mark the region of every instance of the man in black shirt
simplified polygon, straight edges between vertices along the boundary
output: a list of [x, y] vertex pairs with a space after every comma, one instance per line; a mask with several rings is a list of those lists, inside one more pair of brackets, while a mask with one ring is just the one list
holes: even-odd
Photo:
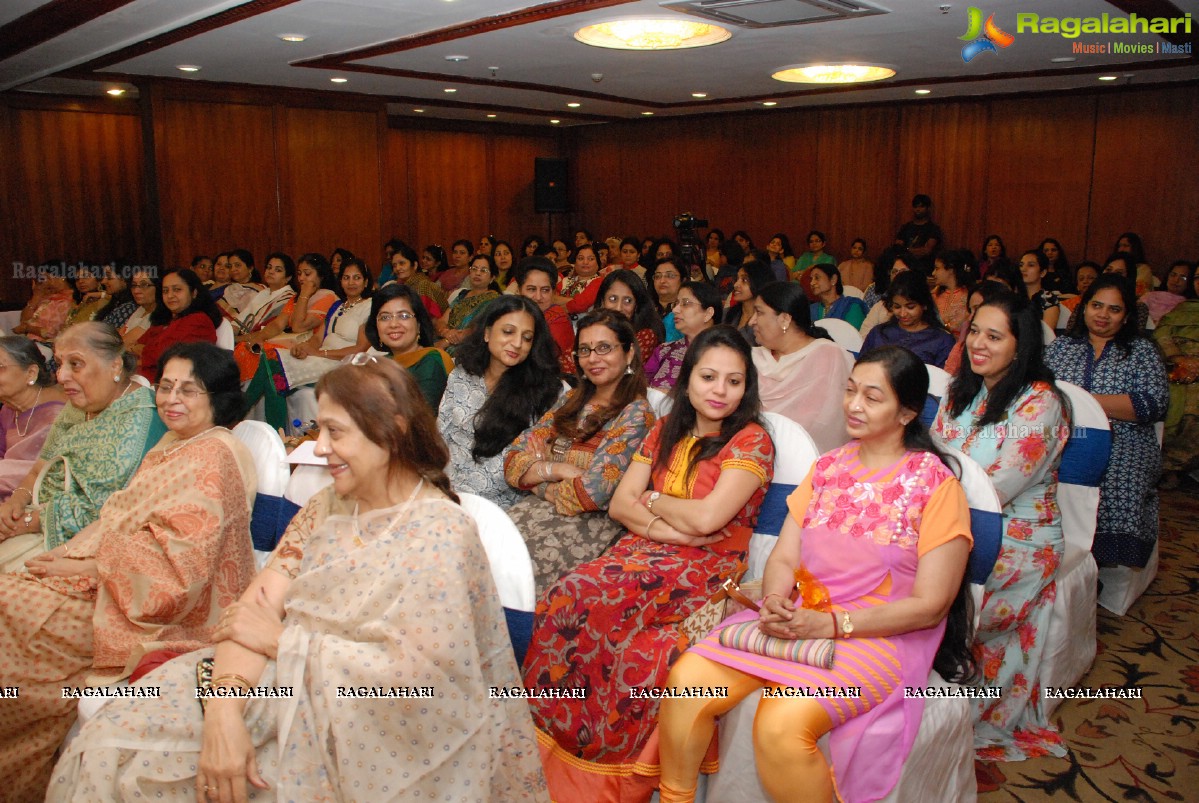
[[918, 258], [926, 274], [931, 270], [933, 259], [943, 241], [943, 234], [940, 228], [930, 220], [929, 213], [932, 204], [930, 196], [918, 193], [912, 200], [913, 219], [902, 225], [896, 235], [894, 245], [905, 248]]

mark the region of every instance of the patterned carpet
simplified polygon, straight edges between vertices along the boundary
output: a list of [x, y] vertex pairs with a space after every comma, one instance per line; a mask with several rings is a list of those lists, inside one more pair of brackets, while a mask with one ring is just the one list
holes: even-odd
[[1098, 654], [1092, 670], [1078, 685], [1089, 688], [1134, 685], [1144, 690], [1142, 700], [1065, 701], [1053, 716], [1070, 751], [1064, 759], [1050, 757], [1013, 763], [975, 763], [981, 803], [1001, 803], [1043, 801], [1199, 801], [1199, 487], [1191, 483], [1179, 490], [1163, 494], [1159, 573], [1155, 581], [1123, 618], [1098, 609]]

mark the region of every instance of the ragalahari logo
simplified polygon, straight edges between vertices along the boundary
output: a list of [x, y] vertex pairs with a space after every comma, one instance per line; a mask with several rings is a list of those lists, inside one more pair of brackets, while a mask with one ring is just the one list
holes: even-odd
[[962, 48], [962, 56], [965, 63], [969, 63], [973, 58], [985, 51], [998, 52], [997, 48], [1006, 48], [1014, 42], [1014, 37], [999, 28], [994, 21], [994, 14], [988, 15], [984, 25], [982, 12], [978, 7], [968, 7], [968, 31], [958, 39], [969, 43]]

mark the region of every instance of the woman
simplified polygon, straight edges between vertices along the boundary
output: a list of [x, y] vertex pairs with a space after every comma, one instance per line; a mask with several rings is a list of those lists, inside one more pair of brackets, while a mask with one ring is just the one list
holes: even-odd
[[114, 262], [104, 266], [102, 284], [104, 290], [108, 297], [107, 303], [101, 307], [97, 315], [97, 319], [114, 327], [119, 330], [139, 307], [138, 303], [134, 300], [125, 277], [125, 268], [119, 266]]
[[[545, 245], [545, 240], [539, 235], [533, 234], [526, 237], [523, 242], [521, 247], [522, 259], [534, 256], [536, 256], [538, 251]], [[589, 242], [588, 238], [582, 242]], [[577, 242], [575, 244], [582, 244]]]
[[[1107, 274], [1117, 274], [1135, 282], [1137, 276], [1134, 257], [1126, 252], [1117, 252], [1109, 256], [1100, 275]], [[1138, 326], [1142, 332], [1147, 330], [1149, 319], [1149, 308], [1144, 302], [1140, 301], [1138, 296], [1136, 307], [1136, 318]], [[1080, 303], [1076, 303], [1067, 324], [1067, 329], [1073, 329], [1077, 322]]]
[[640, 354], [649, 355], [664, 339], [664, 327], [645, 285], [634, 271], [622, 268], [611, 271], [605, 276], [600, 284], [594, 309], [608, 309], [617, 312], [630, 320], [635, 330]]
[[43, 345], [45, 354], [49, 355], [49, 347], [62, 329], [74, 302], [73, 294], [65, 279], [58, 275], [47, 267], [39, 267], [38, 275], [30, 300], [22, 311], [20, 321], [12, 330], [12, 334], [24, 335], [35, 342]]
[[150, 326], [152, 314], [161, 303], [161, 283], [151, 271], [139, 270], [132, 275], [129, 287], [130, 294], [137, 307], [118, 330], [127, 350], [140, 356], [141, 347], [140, 340]]
[[229, 263], [230, 252], [222, 252], [216, 256], [213, 262], [212, 276], [213, 282], [209, 288], [214, 296], [214, 300], [220, 297], [217, 293], [223, 294], [225, 288], [231, 281]]
[[1002, 505], [1004, 535], [998, 559], [986, 582], [974, 652], [985, 686], [1001, 688], [999, 700], [981, 700], [976, 704], [975, 745], [979, 760], [1015, 760], [1048, 754], [1065, 756], [1060, 735], [1049, 723], [1042, 705], [1039, 679], [1063, 546], [1060, 511], [1056, 497], [1060, 458], [1069, 434], [1068, 410], [1053, 383], [1053, 375], [1043, 362], [1042, 328], [1038, 315], [1022, 296], [1005, 293], [983, 304], [974, 314], [967, 339], [967, 359], [942, 400], [932, 429], [942, 442], [967, 454], [986, 468]]
[[213, 282], [213, 260], [209, 257], [205, 255], [197, 255], [193, 257], [189, 266], [199, 277], [206, 288], [211, 286]]
[[72, 287], [75, 304], [68, 314], [64, 326], [69, 326], [75, 323], [94, 320], [102, 308], [107, 305], [109, 299], [100, 282], [101, 277], [92, 266], [80, 264], [77, 267], [73, 278], [67, 280]]
[[1136, 301], [1132, 283], [1122, 277], [1107, 275], [1094, 282], [1082, 299], [1083, 316], [1077, 325], [1047, 347], [1045, 361], [1057, 379], [1071, 382], [1092, 393], [1109, 417], [1112, 435], [1112, 452], [1101, 484], [1097, 526], [1092, 551], [1099, 565], [1145, 566], [1157, 541], [1159, 501], [1156, 487], [1161, 471], [1161, 450], [1153, 424], [1165, 419], [1170, 394], [1163, 359], [1153, 342], [1139, 334], [1133, 313]]
[[939, 316], [947, 331], [955, 333], [960, 331], [969, 316], [967, 309], [967, 296], [971, 278], [967, 253], [962, 251], [945, 251], [935, 257], [932, 277], [937, 287], [934, 296]]
[[447, 295], [452, 293], [465, 283], [469, 272], [474, 246], [469, 240], [461, 239], [454, 242], [449, 255], [450, 266], [436, 274], [430, 273], [430, 278], [439, 283], [443, 290]]
[[676, 384], [683, 364], [685, 355], [690, 345], [699, 334], [716, 325], [719, 319], [721, 303], [719, 291], [711, 284], [701, 281], [688, 281], [680, 288], [673, 314], [683, 337], [659, 345], [645, 362], [645, 371], [649, 387], [656, 388], [666, 393], [670, 392]]
[[[69, 403], [54, 421], [36, 460], [0, 510], [0, 541], [26, 536], [0, 547], [0, 567], [27, 552], [54, 549], [95, 520], [109, 495], [125, 486], [145, 454], [163, 434], [162, 421], [155, 415], [153, 395], [131, 380], [131, 368], [138, 360], [125, 349], [115, 329], [97, 322], [85, 322], [64, 331], [54, 343], [59, 383]], [[33, 505], [33, 492], [40, 475], [42, 480], [37, 506]]]
[[1038, 248], [1045, 256], [1048, 261], [1048, 271], [1044, 280], [1044, 284], [1047, 289], [1060, 293], [1068, 293], [1074, 291], [1074, 281], [1071, 273], [1069, 261], [1060, 242], [1053, 238], [1045, 238]]
[[54, 755], [74, 720], [78, 701], [62, 693], [62, 688], [107, 685], [128, 677], [146, 652], [162, 648], [183, 653], [211, 642], [218, 612], [236, 600], [253, 576], [253, 554], [248, 532], [257, 479], [252, 456], [226, 428], [237, 422], [241, 407], [237, 369], [230, 354], [211, 344], [181, 343], [166, 351], [159, 366], [156, 406], [169, 431], [148, 454], [127, 488], [112, 493], [97, 520], [67, 543], [26, 563], [27, 572], [0, 576], [0, 646], [6, 659], [0, 667], [0, 682], [21, 687], [19, 704], [4, 707], [0, 720], [0, 771], [10, 800], [40, 799], [45, 793]]
[[532, 492], [509, 508], [509, 515], [526, 540], [535, 568], [536, 587], [540, 593], [576, 566], [599, 555], [618, 536], [618, 526], [606, 514], [613, 491], [655, 419], [645, 396], [646, 384], [632, 326], [625, 317], [608, 310], [596, 310], [581, 318], [574, 351], [581, 381], [563, 402], [515, 440], [504, 458], [505, 478], [514, 489]]
[[[216, 626], [217, 648], [173, 660], [146, 678], [162, 689], [164, 700], [112, 702], [82, 731], [58, 765], [51, 799], [113, 800], [135, 792], [173, 801], [246, 799], [247, 791], [331, 800], [456, 799], [546, 801], [526, 703], [519, 698], [491, 699], [488, 688], [510, 688], [520, 682], [497, 594], [473, 520], [458, 505], [443, 470], [447, 452], [413, 381], [387, 360], [368, 361], [331, 371], [318, 386], [320, 434], [316, 454], [327, 457], [334, 485], [316, 494], [294, 520], [269, 563]], [[195, 700], [197, 661], [212, 658], [213, 688], [291, 686], [291, 700], [253, 700], [213, 697], [202, 710]], [[433, 699], [366, 700], [335, 693], [337, 687], [349, 691], [379, 688], [428, 693]], [[168, 753], [154, 748], [157, 739], [171, 744]], [[145, 749], [132, 755], [128, 744]]]
[[639, 262], [641, 255], [641, 246], [639, 238], [629, 236], [622, 239], [619, 244], [619, 255], [620, 259], [616, 266], [633, 272], [644, 281], [645, 269]]
[[714, 276], [720, 265], [720, 261], [721, 249], [725, 241], [725, 236], [720, 228], [712, 228], [708, 233], [705, 239], [705, 267], [707, 275], [706, 278], [710, 278]]
[[768, 266], [758, 260], [751, 260], [738, 267], [732, 289], [729, 308], [725, 311], [723, 323], [733, 326], [739, 330], [751, 346], [757, 345], [754, 335], [751, 320], [755, 312], [754, 303], [762, 288], [774, 281], [773, 274]]
[[1059, 308], [1060, 298], [1057, 293], [1047, 288], [1044, 283], [1047, 275], [1049, 262], [1044, 253], [1039, 250], [1033, 249], [1023, 252], [1018, 265], [1025, 287], [1025, 291], [1032, 305], [1046, 325], [1052, 330], [1056, 328], [1060, 312]]
[[221, 314], [194, 272], [188, 268], [166, 273], [162, 281], [162, 306], [156, 308], [151, 317], [151, 326], [139, 340], [141, 347], [138, 374], [149, 380], [156, 376], [158, 360], [165, 351], [178, 342], [216, 342], [216, 327], [222, 322]]
[[54, 421], [62, 409], [67, 397], [47, 368], [46, 362], [39, 349], [29, 339], [19, 336], [0, 336], [0, 429], [0, 503], [6, 502], [20, 482], [25, 479], [38, 456]]
[[796, 258], [795, 264], [792, 270], [792, 278], [801, 282], [807, 270], [815, 264], [825, 264], [836, 265], [836, 259], [824, 250], [827, 238], [822, 232], [814, 230], [807, 233], [807, 250]]
[[657, 764], [652, 734], [657, 724], [657, 701], [630, 698], [630, 689], [664, 686], [669, 669], [688, 644], [678, 626], [707, 602], [725, 578], [733, 576], [745, 554], [765, 491], [773, 475], [773, 445], [761, 422], [755, 369], [745, 340], [730, 326], [717, 326], [697, 336], [672, 393], [672, 414], [658, 423], [639, 450], [612, 499], [611, 513], [627, 530], [610, 551], [560, 579], [538, 603], [531, 647], [524, 664], [525, 686], [587, 690], [586, 699], [543, 699], [531, 701], [553, 798], [557, 801], [649, 800]]
[[868, 246], [866, 241], [861, 238], [856, 238], [851, 242], [850, 259], [844, 261], [838, 265], [845, 286], [853, 287], [859, 290], [864, 291], [872, 281], [874, 265], [866, 256]]
[[830, 263], [821, 263], [811, 267], [807, 273], [810, 289], [817, 300], [810, 305], [810, 315], [812, 322], [828, 318], [844, 320], [857, 329], [863, 324], [867, 311], [862, 299], [844, 295], [844, 287], [841, 274], [836, 266]]
[[602, 279], [599, 275], [600, 264], [596, 246], [592, 244], [585, 244], [576, 249], [574, 257], [574, 268], [570, 275], [561, 278], [557, 287], [554, 303], [562, 305], [573, 317], [578, 317], [594, 306]]
[[[944, 369], [951, 376], [956, 375], [960, 368], [966, 340], [969, 332], [970, 319], [978, 308], [984, 303], [1000, 295], [1005, 291], [1010, 293], [1011, 289], [992, 279], [988, 278], [977, 283], [970, 289], [967, 304], [967, 317], [961, 326], [954, 346], [945, 362]], [[989, 277], [993, 277], [996, 271], [992, 271]]]
[[492, 256], [498, 270], [497, 283], [499, 287], [506, 287], [512, 277], [515, 258], [511, 245], [507, 241], [498, 240], [493, 247]]
[[980, 278], [985, 278], [992, 267], [999, 260], [1007, 260], [1006, 247], [1001, 237], [997, 234], [987, 235], [984, 241], [979, 262], [979, 272]]
[[680, 260], [671, 254], [656, 258], [652, 268], [647, 271], [647, 288], [654, 306], [662, 320], [664, 332], [663, 342], [678, 340], [682, 335], [676, 327], [673, 311], [685, 275]]
[[450, 460], [446, 471], [455, 490], [478, 494], [508, 509], [520, 496], [504, 479], [503, 450], [554, 406], [563, 391], [552, 339], [534, 302], [522, 296], [504, 296], [490, 304], [457, 352], [457, 366], [449, 375], [438, 415], [438, 427], [449, 449]]
[[764, 410], [779, 413], [801, 424], [812, 438], [822, 453], [844, 444], [848, 439], [840, 402], [849, 370], [846, 351], [813, 326], [808, 314], [808, 305], [800, 287], [792, 282], [775, 282], [765, 286], [754, 303], [755, 312], [751, 321], [758, 346], [752, 350], [753, 360], [758, 373], [761, 399]]
[[239, 319], [250, 302], [264, 287], [252, 254], [246, 249], [235, 249], [229, 253], [228, 259], [229, 269], [229, 283], [223, 288], [217, 303], [222, 313], [233, 320]]
[[884, 297], [892, 282], [897, 276], [906, 271], [914, 264], [915, 256], [909, 253], [892, 248], [884, 251], [874, 267], [874, 280], [865, 290], [863, 302], [869, 311], [859, 330], [864, 339], [876, 326], [891, 320], [891, 314], [885, 302]]
[[454, 364], [450, 356], [433, 345], [436, 335], [433, 323], [415, 290], [403, 284], [391, 284], [374, 294], [371, 306], [371, 312], [364, 329], [367, 340], [374, 349], [390, 356], [411, 374], [432, 410], [438, 409], [446, 386], [449, 373], [453, 370]]
[[891, 283], [884, 300], [891, 315], [891, 320], [871, 330], [865, 338], [862, 348], [862, 354], [882, 345], [898, 345], [910, 349], [927, 364], [942, 368], [955, 342], [954, 337], [943, 328], [926, 281], [918, 272], [906, 271], [897, 276]]
[[1136, 292], [1138, 299], [1153, 288], [1155, 281], [1151, 266], [1147, 262], [1146, 254], [1142, 239], [1137, 233], [1131, 231], [1122, 233], [1118, 238], [1112, 249], [1114, 253], [1120, 253], [1130, 255], [1128, 276], [1136, 278]]
[[[393, 277], [396, 282], [413, 287], [422, 298], [422, 302], [431, 317], [435, 319], [439, 318], [448, 307], [447, 295], [440, 284], [430, 279], [422, 267], [427, 262], [432, 262], [439, 257], [444, 260], [444, 254], [438, 246], [429, 246], [421, 255], [419, 261], [422, 269], [418, 269], [418, 262], [415, 252], [405, 244], [401, 244], [394, 252], [390, 261]], [[437, 255], [433, 253], [431, 249], [436, 249]]]
[[490, 255], [478, 254], [471, 258], [467, 283], [463, 289], [451, 294], [448, 310], [434, 323], [441, 338], [437, 345], [452, 354], [454, 348], [464, 340], [472, 325], [473, 319], [492, 301], [500, 296], [497, 280], [497, 266]]
[[337, 247], [333, 250], [328, 259], [331, 269], [338, 278], [340, 278], [341, 271], [345, 263], [355, 258], [354, 254], [346, 248]]
[[527, 257], [520, 262], [514, 280], [520, 295], [534, 302], [542, 314], [554, 344], [560, 373], [573, 376], [575, 368], [572, 352], [574, 340], [574, 332], [569, 316], [563, 307], [554, 303], [554, 289], [558, 280], [558, 273], [552, 262], [546, 257]]
[[496, 235], [488, 234], [481, 236], [477, 247], [475, 253], [489, 256], [493, 256], [493, 250], [497, 240]]
[[1192, 274], [1189, 298], [1161, 319], [1153, 335], [1167, 361], [1170, 383], [1170, 399], [1165, 423], [1162, 488], [1175, 489], [1181, 482], [1181, 474], [1193, 471], [1199, 465], [1199, 299], [1199, 274]]
[[276, 252], [267, 256], [263, 278], [266, 286], [247, 303], [243, 314], [232, 321], [235, 337], [246, 335], [260, 330], [279, 314], [296, 293], [294, 287], [296, 269], [294, 261], [286, 253]]
[[733, 232], [730, 239], [738, 244], [744, 253], [748, 253], [756, 248], [750, 236], [743, 230], [738, 230]]
[[1172, 264], [1167, 274], [1164, 290], [1150, 291], [1140, 299], [1149, 310], [1150, 320], [1156, 323], [1190, 296], [1193, 276], [1197, 267], [1193, 263], [1181, 259]]
[[769, 256], [772, 269], [779, 280], [787, 280], [796, 263], [796, 258], [788, 237], [785, 233], [775, 233], [768, 242], [765, 250]]
[[354, 258], [344, 263], [340, 277], [341, 295], [330, 307], [322, 329], [315, 330], [310, 338], [264, 352], [254, 377], [246, 388], [246, 402], [248, 410], [262, 398], [265, 421], [276, 429], [285, 427], [290, 421], [286, 397], [302, 386], [314, 384], [323, 375], [337, 366], [341, 359], [367, 350], [369, 344], [363, 331], [370, 309], [369, 299], [374, 281], [361, 259]]
[[[714, 633], [683, 655], [671, 672], [666, 688], [695, 684], [728, 687], [725, 699], [664, 701], [661, 713], [662, 803], [692, 800], [703, 754], [713, 735], [715, 718], [761, 687], [781, 693], [760, 701], [753, 730], [759, 780], [774, 800], [792, 800], [800, 788], [804, 799], [846, 801], [877, 800], [896, 784], [923, 715], [923, 700], [906, 696], [904, 687], [924, 687], [934, 666], [944, 677], [964, 682], [975, 671], [969, 653], [969, 611], [963, 580], [972, 540], [968, 505], [949, 461], [938, 451], [918, 417], [929, 385], [925, 368], [908, 350], [886, 346], [859, 359], [843, 393], [843, 407], [854, 441], [821, 457], [787, 503], [789, 513], [765, 570], [761, 611], [741, 611], [720, 627], [755, 623], [761, 633], [783, 640], [838, 638], [833, 666], [828, 669], [753, 654], [722, 645]], [[785, 688], [861, 687], [858, 701], [781, 696]], [[816, 746], [816, 739], [828, 732], [834, 774]], [[791, 601], [800, 573], [804, 576], [804, 597]]]

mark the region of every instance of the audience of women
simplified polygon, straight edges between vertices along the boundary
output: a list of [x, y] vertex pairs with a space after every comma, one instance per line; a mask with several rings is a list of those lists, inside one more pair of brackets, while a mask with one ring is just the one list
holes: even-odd
[[[163, 435], [163, 422], [156, 416], [153, 394], [133, 381], [131, 368], [138, 360], [124, 347], [114, 328], [98, 322], [85, 322], [64, 330], [54, 344], [59, 383], [68, 402], [54, 421], [35, 462], [0, 509], [0, 541], [8, 541], [0, 549], [0, 567], [23, 555], [57, 548], [96, 519], [109, 495], [125, 486], [146, 453]], [[40, 478], [41, 483], [36, 506], [33, 494]]]
[[435, 347], [436, 333], [433, 322], [415, 289], [402, 284], [390, 284], [373, 295], [370, 315], [364, 327], [365, 336], [372, 347], [382, 353], [389, 355], [412, 375], [431, 409], [438, 410], [446, 385], [448, 376], [454, 366], [452, 358], [444, 351]]
[[864, 321], [867, 311], [862, 299], [845, 295], [842, 277], [837, 267], [829, 262], [811, 266], [807, 274], [812, 294], [818, 299], [810, 305], [810, 316], [813, 321], [829, 318], [844, 320], [857, 330]]
[[1153, 335], [1167, 361], [1170, 383], [1170, 399], [1165, 423], [1163, 463], [1163, 487], [1168, 489], [1179, 486], [1181, 474], [1199, 469], [1199, 298], [1199, 274], [1192, 274], [1189, 297], [1160, 320]]
[[159, 357], [174, 344], [188, 342], [216, 343], [216, 328], [222, 321], [221, 314], [197, 276], [189, 268], [166, 273], [162, 281], [162, 306], [156, 308], [150, 319], [151, 325], [140, 339], [141, 348], [138, 373], [148, 380], [155, 376]]
[[739, 330], [751, 346], [757, 345], [751, 324], [755, 309], [754, 303], [762, 288], [774, 281], [773, 273], [768, 265], [757, 260], [750, 260], [736, 268], [736, 278], [733, 282], [729, 308], [725, 310], [723, 322]]
[[576, 248], [574, 256], [574, 267], [569, 276], [562, 276], [556, 289], [555, 303], [564, 306], [567, 312], [576, 317], [583, 314], [594, 306], [602, 279], [599, 274], [600, 263], [596, 244], [585, 244]]
[[815, 442], [820, 453], [844, 444], [848, 439], [841, 402], [849, 372], [847, 352], [814, 327], [808, 315], [808, 304], [800, 286], [792, 282], [774, 282], [765, 286], [754, 303], [755, 312], [751, 322], [758, 345], [753, 349], [752, 356], [758, 375], [759, 391], [763, 407], [766, 411], [779, 413], [802, 425]]
[[563, 402], [518, 437], [504, 458], [504, 474], [511, 487], [532, 492], [509, 508], [510, 517], [524, 536], [533, 562], [539, 594], [573, 568], [599, 555], [619, 535], [619, 525], [607, 515], [612, 494], [655, 419], [645, 395], [646, 383], [632, 325], [626, 317], [609, 310], [596, 310], [581, 318], [574, 348], [580, 383]]
[[607, 309], [617, 312], [630, 320], [633, 325], [642, 361], [664, 340], [664, 329], [662, 321], [644, 283], [633, 271], [621, 268], [609, 272], [601, 281], [594, 309]]
[[554, 801], [648, 800], [657, 763], [651, 735], [657, 726], [658, 700], [631, 698], [630, 689], [663, 687], [671, 666], [689, 643], [678, 626], [705, 603], [744, 558], [763, 497], [773, 475], [774, 447], [761, 422], [755, 369], [745, 340], [733, 327], [717, 326], [696, 336], [672, 395], [672, 410], [645, 439], [612, 498], [610, 513], [627, 531], [609, 551], [561, 578], [538, 602], [532, 643], [524, 664], [525, 686], [586, 690], [585, 699], [531, 699], [535, 723], [542, 732], [542, 756]]
[[[234, 602], [252, 579], [254, 563], [248, 531], [257, 482], [252, 455], [228, 430], [240, 417], [241, 406], [238, 371], [230, 353], [210, 344], [181, 343], [167, 350], [159, 364], [155, 397], [158, 413], [170, 430], [147, 455], [127, 486], [109, 496], [97, 520], [65, 544], [27, 562], [24, 573], [0, 575], [0, 684], [21, 687], [20, 700], [0, 708], [0, 774], [5, 780], [5, 796], [13, 800], [40, 799], [45, 793], [55, 753], [74, 720], [79, 701], [62, 692], [64, 688], [110, 684], [129, 676], [145, 653], [162, 648], [184, 653], [211, 642], [219, 612]], [[116, 799], [121, 795], [98, 795], [90, 799]]]
[[974, 651], [984, 686], [1001, 689], [999, 699], [976, 702], [975, 743], [978, 758], [985, 760], [1015, 760], [1049, 754], [1066, 755], [1061, 739], [1046, 717], [1039, 678], [1063, 548], [1060, 510], [1056, 498], [1060, 458], [1069, 434], [1068, 410], [1053, 383], [1053, 373], [1044, 365], [1041, 319], [1025, 297], [1007, 293], [986, 302], [974, 313], [967, 339], [967, 358], [942, 399], [933, 430], [946, 445], [960, 450], [984, 466], [1002, 503], [1003, 538], [1000, 553], [986, 583]]
[[36, 461], [53, 422], [62, 409], [67, 397], [50, 372], [40, 351], [29, 339], [19, 336], [2, 336], [0, 340], [0, 407], [0, 503], [6, 502], [20, 482], [25, 479]]
[[[458, 504], [444, 471], [448, 452], [414, 381], [388, 360], [366, 360], [328, 373], [318, 385], [320, 435], [315, 449], [330, 465], [334, 485], [316, 494], [295, 518], [267, 566], [221, 617], [214, 634], [217, 648], [180, 657], [147, 676], [146, 682], [160, 687], [165, 700], [113, 700], [81, 731], [58, 764], [49, 799], [113, 800], [137, 794], [173, 801], [245, 800], [248, 793], [334, 800], [447, 799], [545, 802], [547, 797], [526, 701], [516, 696], [493, 700], [488, 689], [510, 689], [520, 683], [504, 616], [474, 521]], [[196, 701], [197, 662], [210, 669], [213, 691], [288, 685], [291, 699], [212, 698], [202, 707]], [[431, 690], [432, 698], [367, 699], [335, 693], [338, 688]]]
[[917, 272], [907, 271], [897, 276], [890, 284], [884, 299], [891, 316], [890, 320], [872, 329], [864, 339], [862, 354], [882, 345], [904, 346], [918, 355], [927, 364], [942, 368], [956, 340], [943, 328], [925, 278]]
[[[663, 343], [677, 340], [683, 336], [676, 326], [674, 309], [685, 275], [681, 261], [670, 253], [656, 258], [652, 268], [647, 269], [647, 288], [663, 324], [664, 334]], [[663, 241], [667, 248], [673, 248], [669, 241]]]
[[874, 263], [867, 259], [866, 255], [868, 246], [866, 241], [861, 238], [856, 238], [851, 242], [850, 253], [850, 258], [842, 262], [837, 266], [845, 286], [853, 287], [864, 292], [873, 280]]
[[1057, 379], [1071, 382], [1092, 393], [1110, 419], [1113, 447], [1100, 489], [1097, 525], [1092, 550], [1099, 565], [1145, 566], [1158, 539], [1159, 503], [1156, 487], [1161, 469], [1161, 450], [1153, 424], [1165, 420], [1169, 394], [1165, 365], [1155, 344], [1139, 333], [1134, 314], [1136, 301], [1132, 281], [1110, 274], [1099, 278], [1082, 297], [1083, 314], [1074, 327], [1047, 347], [1045, 361]]
[[678, 380], [686, 352], [691, 343], [698, 335], [718, 323], [721, 304], [719, 291], [712, 284], [702, 281], [688, 281], [680, 288], [673, 312], [676, 324], [683, 338], [661, 344], [652, 352], [646, 361], [645, 370], [649, 386], [669, 393]]
[[235, 249], [228, 254], [229, 283], [223, 286], [214, 298], [223, 313], [232, 319], [240, 318], [250, 302], [264, 286], [252, 255], [247, 249]]
[[967, 253], [962, 251], [945, 251], [935, 257], [932, 277], [936, 285], [934, 296], [939, 316], [946, 330], [953, 334], [959, 332], [970, 316], [967, 309], [968, 289], [971, 279]]
[[524, 296], [504, 296], [490, 304], [456, 353], [456, 366], [449, 376], [438, 414], [438, 427], [449, 449], [450, 458], [447, 471], [454, 490], [478, 494], [507, 509], [521, 495], [504, 480], [504, 449], [559, 401], [563, 389], [553, 342], [536, 305]]
[[[726, 620], [721, 628], [756, 622], [759, 633], [778, 639], [837, 639], [833, 667], [826, 669], [722, 646], [717, 633], [696, 644], [674, 666], [665, 687], [727, 687], [724, 698], [665, 700], [661, 709], [662, 803], [694, 800], [697, 778], [718, 717], [760, 687], [781, 692], [760, 701], [753, 728], [754, 756], [761, 783], [773, 800], [879, 800], [896, 784], [922, 721], [923, 701], [904, 692], [927, 685], [931, 668], [960, 683], [973, 677], [975, 665], [969, 653], [969, 613], [963, 580], [972, 541], [968, 504], [955, 475], [956, 466], [938, 451], [919, 417], [929, 387], [926, 369], [910, 351], [886, 346], [862, 356], [842, 390], [842, 406], [853, 441], [822, 456], [787, 502], [789, 514], [764, 571], [760, 612], [747, 610]], [[859, 700], [783, 696], [786, 688], [861, 687]], [[815, 742], [828, 732], [832, 771]], [[803, 597], [792, 600], [801, 577]]]
[[497, 282], [497, 266], [490, 255], [477, 254], [470, 259], [467, 281], [463, 288], [451, 294], [448, 308], [435, 323], [441, 338], [438, 345], [450, 352], [465, 338], [475, 316], [501, 294]]
[[246, 305], [242, 314], [231, 321], [235, 336], [243, 336], [260, 330], [276, 317], [296, 294], [293, 284], [295, 280], [295, 263], [286, 253], [276, 252], [268, 255], [263, 275], [265, 286]]
[[1060, 299], [1058, 293], [1047, 288], [1044, 283], [1048, 270], [1049, 262], [1043, 251], [1033, 249], [1022, 253], [1018, 266], [1024, 283], [1025, 291], [1032, 305], [1046, 325], [1052, 330], [1056, 328], [1060, 312], [1059, 307]]

